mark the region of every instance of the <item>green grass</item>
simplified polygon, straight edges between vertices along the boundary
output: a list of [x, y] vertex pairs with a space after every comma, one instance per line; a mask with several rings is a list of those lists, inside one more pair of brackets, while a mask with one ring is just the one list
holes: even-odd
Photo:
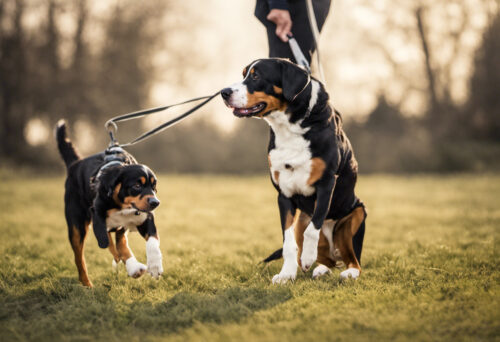
[[[281, 238], [275, 192], [267, 177], [185, 176], [159, 175], [159, 196], [162, 202], [156, 213], [164, 256], [165, 275], [158, 282], [147, 275], [138, 280], [128, 278], [124, 269], [115, 274], [111, 268], [111, 256], [107, 250], [100, 250], [92, 233], [87, 241], [86, 260], [95, 289], [86, 289], [79, 285], [63, 216], [63, 177], [39, 178], [12, 175], [4, 171], [0, 188], [0, 337], [2, 341], [31, 340], [106, 341], [213, 340], [282, 340], [337, 340], [341, 341], [380, 340], [500, 340], [500, 276], [499, 269], [500, 195], [500, 175], [420, 176], [361, 176], [357, 192], [368, 207], [362, 277], [356, 281], [339, 282], [339, 270], [315, 282], [300, 270], [295, 283], [279, 286], [270, 285], [270, 279], [280, 270], [281, 260], [264, 267], [257, 262], [281, 245]], [[139, 261], [145, 262], [145, 244], [138, 234], [130, 234], [130, 243]]]

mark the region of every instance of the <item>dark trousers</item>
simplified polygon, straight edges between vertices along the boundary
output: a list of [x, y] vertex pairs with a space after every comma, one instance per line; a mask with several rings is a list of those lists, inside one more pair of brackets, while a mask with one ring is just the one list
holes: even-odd
[[[315, 46], [313, 36], [308, 18], [306, 0], [288, 0], [289, 10], [292, 22], [292, 32], [309, 63], [311, 63], [311, 58], [312, 54], [315, 50]], [[288, 58], [294, 62], [296, 62], [288, 43], [285, 43], [278, 38], [275, 33], [276, 29], [276, 25], [272, 22], [267, 20], [266, 18], [270, 10], [266, 0], [257, 0], [255, 11], [255, 15], [263, 24], [266, 28], [267, 32], [269, 47], [269, 57], [275, 57]], [[313, 0], [312, 2], [319, 31], [321, 31], [329, 11], [331, 0]]]

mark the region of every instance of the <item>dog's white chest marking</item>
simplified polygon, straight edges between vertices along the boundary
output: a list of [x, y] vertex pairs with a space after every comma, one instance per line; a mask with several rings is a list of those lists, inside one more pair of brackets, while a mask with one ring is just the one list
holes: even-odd
[[275, 137], [275, 147], [269, 154], [271, 173], [273, 180], [279, 187], [285, 196], [290, 197], [296, 194], [307, 196], [313, 195], [316, 189], [308, 184], [311, 172], [312, 156], [309, 148], [310, 142], [302, 136], [308, 131], [308, 128], [302, 128], [299, 122], [292, 124], [289, 122], [287, 114], [283, 112], [274, 112], [265, 118], [273, 130]]
[[135, 228], [142, 224], [147, 218], [147, 213], [139, 211], [133, 208], [123, 209], [118, 211], [114, 211], [109, 214], [106, 220], [106, 225], [108, 229], [120, 227], [125, 227], [132, 231], [137, 229]]

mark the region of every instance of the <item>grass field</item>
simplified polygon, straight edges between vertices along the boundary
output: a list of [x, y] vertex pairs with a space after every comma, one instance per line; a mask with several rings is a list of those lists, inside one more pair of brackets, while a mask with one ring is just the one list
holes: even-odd
[[[454, 340], [500, 340], [500, 272], [499, 243], [500, 221], [500, 175], [420, 176], [361, 176], [357, 192], [368, 207], [362, 277], [356, 281], [339, 282], [339, 269], [319, 280], [310, 280], [311, 271], [305, 274], [300, 271], [295, 283], [279, 286], [270, 285], [270, 279], [280, 270], [281, 260], [264, 267], [257, 262], [282, 245], [275, 192], [267, 177], [187, 176], [159, 175], [159, 196], [162, 202], [156, 213], [164, 259], [165, 274], [158, 282], [147, 275], [138, 280], [128, 278], [123, 267], [117, 274], [111, 270], [111, 256], [107, 250], [100, 250], [92, 233], [87, 241], [86, 256], [89, 273], [95, 287], [89, 290], [79, 285], [63, 216], [63, 177], [41, 178], [21, 176], [2, 171], [0, 194], [0, 341], [83, 341], [236, 340], [245, 341], [292, 340], [303, 341]], [[145, 244], [138, 234], [130, 234], [130, 242], [138, 260], [145, 263]]]

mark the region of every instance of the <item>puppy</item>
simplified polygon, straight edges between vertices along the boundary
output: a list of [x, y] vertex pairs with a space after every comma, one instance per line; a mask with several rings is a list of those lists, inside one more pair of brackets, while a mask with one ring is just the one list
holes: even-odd
[[314, 278], [330, 272], [330, 268], [342, 261], [348, 268], [340, 274], [341, 278], [357, 278], [361, 272], [360, 261], [365, 229], [366, 214], [363, 203], [354, 194], [358, 167], [351, 145], [342, 128], [341, 116], [328, 103], [329, 97], [323, 86], [317, 79], [313, 78], [301, 67], [287, 60], [274, 58], [256, 60], [243, 69], [243, 81], [222, 90], [221, 95], [227, 106], [233, 109], [234, 115], [238, 117], [254, 117], [264, 119], [270, 126], [270, 139], [268, 147], [268, 157], [271, 180], [278, 192], [278, 200], [283, 236], [283, 247], [263, 261], [269, 262], [282, 256], [284, 260], [281, 272], [273, 277], [273, 283], [282, 283], [295, 279], [298, 265], [306, 272], [317, 261], [319, 265], [313, 271]]
[[[119, 147], [113, 147], [101, 153], [82, 159], [67, 136], [66, 123], [61, 119], [56, 128], [56, 138], [59, 151], [67, 167], [67, 176], [65, 184], [65, 213], [70, 241], [74, 254], [80, 282], [85, 286], [92, 287], [92, 283], [89, 278], [83, 253], [85, 239], [91, 222], [100, 248], [108, 248], [113, 257], [113, 268], [121, 261], [125, 264], [129, 276], [138, 278], [147, 271], [156, 279], [163, 273], [161, 252], [159, 246], [159, 238], [154, 221], [153, 211], [160, 203], [156, 196], [156, 175], [147, 167], [137, 163], [134, 157]], [[127, 232], [137, 230], [146, 239], [147, 266], [137, 261], [128, 245]], [[112, 238], [111, 233], [115, 233], [115, 244]]]

